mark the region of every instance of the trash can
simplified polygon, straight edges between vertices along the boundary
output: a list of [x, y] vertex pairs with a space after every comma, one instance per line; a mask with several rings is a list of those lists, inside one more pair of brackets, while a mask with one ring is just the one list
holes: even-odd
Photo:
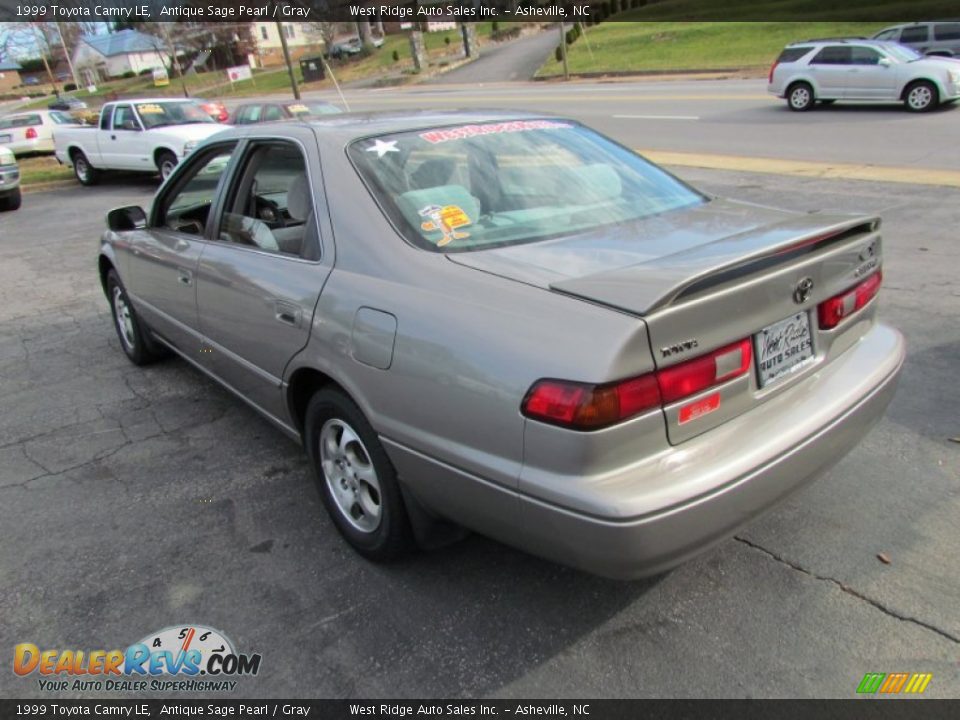
[[322, 56], [317, 56], [305, 57], [300, 60], [300, 64], [303, 81], [308, 83], [325, 79], [325, 74]]

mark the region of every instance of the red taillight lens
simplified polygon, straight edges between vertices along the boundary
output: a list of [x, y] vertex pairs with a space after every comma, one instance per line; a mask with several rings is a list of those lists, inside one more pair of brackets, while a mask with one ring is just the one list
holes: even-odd
[[749, 339], [744, 339], [735, 343], [721, 348], [706, 355], [657, 372], [660, 393], [664, 403], [669, 403], [699, 392], [712, 386], [739, 376], [747, 372], [751, 364], [752, 356], [752, 347]]
[[773, 82], [774, 71], [778, 65], [778, 61], [775, 61], [771, 66], [768, 75], [768, 84]]
[[25, 134], [25, 139], [36, 139], [38, 135], [36, 129], [32, 127], [27, 127]]
[[882, 271], [878, 271], [856, 286], [819, 304], [818, 309], [819, 328], [824, 329], [833, 329], [843, 320], [866, 306], [878, 293], [882, 283]]
[[598, 386], [557, 380], [543, 380], [535, 383], [524, 400], [521, 408], [524, 415], [546, 422], [583, 430], [598, 429], [627, 419], [659, 405], [660, 399], [655, 376], [650, 374], [617, 383]]
[[595, 385], [557, 380], [542, 380], [535, 383], [523, 401], [521, 409], [524, 415], [541, 421], [582, 430], [599, 429], [622, 421], [664, 404], [678, 400], [744, 374], [749, 370], [752, 360], [752, 347], [749, 339], [745, 339], [676, 366], [619, 382], [603, 385]]

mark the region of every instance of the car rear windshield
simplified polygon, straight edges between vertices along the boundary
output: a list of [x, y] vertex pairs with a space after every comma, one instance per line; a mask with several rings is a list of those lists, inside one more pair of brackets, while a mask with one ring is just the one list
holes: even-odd
[[813, 48], [811, 45], [806, 47], [790, 47], [783, 50], [777, 60], [778, 64], [795, 62], [803, 57], [810, 52]]
[[42, 119], [40, 115], [36, 114], [25, 115], [0, 119], [0, 129], [35, 126], [42, 124]]
[[164, 126], [200, 123], [212, 123], [216, 122], [203, 109], [199, 104], [192, 102], [148, 102], [144, 103], [137, 103], [135, 106], [146, 130]]
[[568, 120], [520, 120], [443, 127], [366, 138], [350, 144], [348, 154], [381, 208], [406, 239], [420, 248], [438, 252], [461, 252], [530, 242], [581, 232], [705, 203], [707, 199], [658, 167], [599, 134]]

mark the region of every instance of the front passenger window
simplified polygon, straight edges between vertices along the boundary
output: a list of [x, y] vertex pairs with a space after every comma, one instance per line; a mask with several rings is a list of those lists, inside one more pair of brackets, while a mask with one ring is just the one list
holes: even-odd
[[172, 193], [165, 198], [161, 206], [159, 225], [178, 232], [202, 236], [220, 179], [229, 162], [234, 147], [232, 143], [211, 150], [179, 178]]

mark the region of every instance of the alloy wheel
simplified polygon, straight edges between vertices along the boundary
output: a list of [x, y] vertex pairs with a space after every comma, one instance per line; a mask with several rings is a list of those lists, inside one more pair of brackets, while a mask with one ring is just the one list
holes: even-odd
[[338, 510], [351, 526], [364, 533], [373, 533], [380, 525], [382, 514], [382, 501], [379, 480], [370, 455], [356, 431], [342, 419], [334, 418], [325, 422], [321, 430], [319, 440], [319, 455], [325, 481]]

